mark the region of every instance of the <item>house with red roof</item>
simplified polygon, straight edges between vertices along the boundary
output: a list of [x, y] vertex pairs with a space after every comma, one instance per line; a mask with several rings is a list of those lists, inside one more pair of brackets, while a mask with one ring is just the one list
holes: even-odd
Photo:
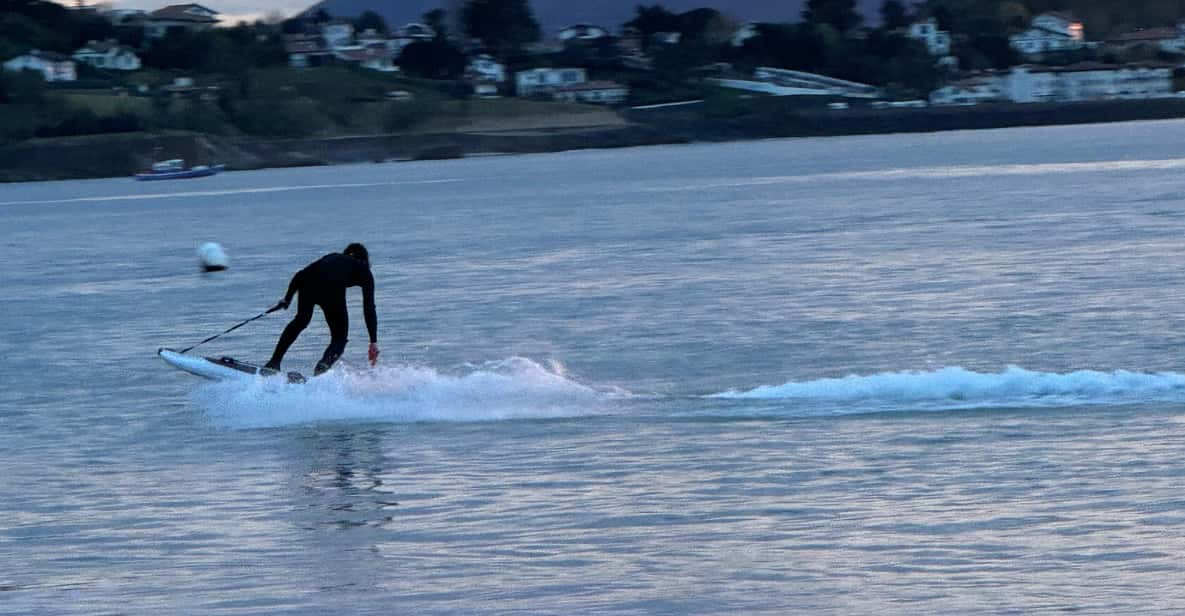
[[198, 4], [179, 4], [167, 6], [147, 14], [143, 20], [145, 31], [145, 36], [149, 38], [162, 38], [172, 29], [183, 29], [191, 31], [199, 31], [208, 30], [218, 23], [218, 12]]

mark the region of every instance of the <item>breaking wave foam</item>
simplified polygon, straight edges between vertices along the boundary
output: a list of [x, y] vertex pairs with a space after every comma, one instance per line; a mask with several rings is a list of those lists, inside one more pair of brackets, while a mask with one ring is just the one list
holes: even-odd
[[454, 374], [444, 374], [432, 368], [411, 366], [383, 367], [359, 371], [339, 369], [301, 385], [289, 385], [275, 378], [209, 383], [194, 392], [195, 401], [219, 424], [240, 428], [275, 427], [329, 421], [371, 421], [403, 423], [437, 421], [469, 422], [514, 419], [570, 417], [603, 413], [623, 392], [595, 389], [570, 379], [560, 364], [546, 366], [521, 357], [465, 367]]

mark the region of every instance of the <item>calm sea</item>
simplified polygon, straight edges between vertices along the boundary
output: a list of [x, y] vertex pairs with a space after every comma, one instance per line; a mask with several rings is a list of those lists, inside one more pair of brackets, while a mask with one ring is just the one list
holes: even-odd
[[[139, 183], [128, 178], [0, 186], [0, 614], [397, 614], [723, 614], [1180, 613], [1185, 601], [1185, 121], [932, 134], [788, 140], [232, 173], [197, 180]], [[382, 362], [368, 370], [358, 293], [351, 292], [352, 339], [340, 369], [305, 386], [211, 384], [171, 369], [154, 355], [159, 346], [185, 347], [259, 313], [281, 297], [294, 270], [354, 240], [368, 244], [376, 276]], [[210, 355], [265, 361], [288, 315], [276, 313], [196, 349]], [[289, 354], [284, 368], [309, 371], [328, 339], [319, 315]], [[218, 241], [231, 259], [226, 273], [199, 274], [196, 249]]]

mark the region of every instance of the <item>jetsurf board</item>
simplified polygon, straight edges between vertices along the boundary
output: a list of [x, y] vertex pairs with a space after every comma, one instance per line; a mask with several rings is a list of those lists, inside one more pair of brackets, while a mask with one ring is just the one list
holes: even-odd
[[[276, 371], [264, 368], [229, 357], [202, 357], [184, 354], [167, 348], [160, 348], [157, 355], [171, 366], [194, 375], [214, 381], [241, 380], [252, 378], [259, 376], [268, 377], [281, 375]], [[297, 384], [306, 382], [306, 378], [298, 372], [288, 372], [286, 376], [289, 383]]]

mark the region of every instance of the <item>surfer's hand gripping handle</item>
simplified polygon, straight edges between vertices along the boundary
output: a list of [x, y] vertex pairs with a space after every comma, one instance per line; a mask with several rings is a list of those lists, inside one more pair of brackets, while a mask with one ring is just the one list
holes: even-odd
[[267, 311], [266, 314], [269, 314], [281, 310], [286, 310], [289, 306], [289, 302], [282, 300]]

